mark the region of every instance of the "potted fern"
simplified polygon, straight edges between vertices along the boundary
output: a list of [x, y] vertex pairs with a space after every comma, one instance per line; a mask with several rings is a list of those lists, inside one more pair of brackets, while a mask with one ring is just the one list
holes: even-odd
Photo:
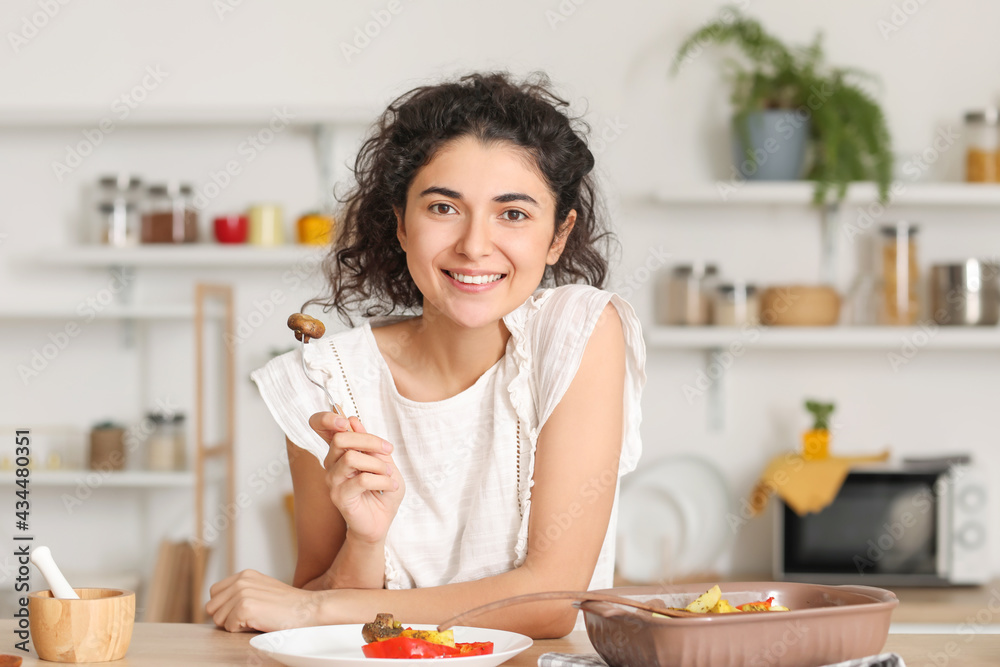
[[743, 58], [727, 60], [728, 76], [732, 86], [734, 165], [743, 176], [752, 180], [790, 180], [805, 177], [816, 182], [814, 202], [843, 201], [850, 181], [875, 181], [881, 201], [887, 201], [892, 171], [891, 140], [881, 107], [860, 84], [873, 76], [852, 68], [833, 68], [825, 65], [820, 33], [808, 47], [790, 47], [766, 31], [760, 23], [733, 7], [726, 7], [719, 17], [704, 25], [686, 39], [679, 49], [672, 69], [674, 74], [705, 45], [733, 45]]

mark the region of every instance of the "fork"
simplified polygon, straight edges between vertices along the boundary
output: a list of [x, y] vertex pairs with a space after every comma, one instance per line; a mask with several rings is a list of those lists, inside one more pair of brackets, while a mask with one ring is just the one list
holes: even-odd
[[342, 417], [349, 418], [330, 393], [328, 387], [323, 383], [315, 379], [310, 372], [305, 362], [305, 347], [311, 338], [318, 339], [325, 334], [325, 326], [318, 320], [302, 313], [295, 313], [288, 318], [287, 325], [296, 334], [296, 338], [301, 342], [300, 362], [304, 374], [310, 382], [322, 389], [332, 407], [334, 413]]

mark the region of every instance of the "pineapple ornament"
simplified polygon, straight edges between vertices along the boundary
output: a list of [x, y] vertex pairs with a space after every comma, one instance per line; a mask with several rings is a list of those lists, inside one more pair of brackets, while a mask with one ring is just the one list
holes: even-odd
[[829, 442], [830, 438], [829, 425], [830, 417], [835, 408], [835, 403], [822, 403], [808, 399], [805, 403], [806, 409], [812, 414], [814, 422], [811, 430], [806, 431], [803, 435], [803, 458], [807, 460], [821, 460], [829, 458]]

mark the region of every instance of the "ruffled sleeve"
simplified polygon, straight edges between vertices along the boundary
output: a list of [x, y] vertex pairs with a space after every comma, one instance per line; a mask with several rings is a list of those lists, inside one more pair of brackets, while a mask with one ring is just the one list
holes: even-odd
[[[251, 378], [257, 385], [260, 393], [271, 414], [288, 439], [297, 446], [315, 455], [322, 465], [325, 460], [329, 446], [308, 424], [309, 419], [315, 412], [330, 410], [329, 400], [322, 389], [314, 384], [305, 376], [301, 363], [301, 350], [294, 350], [273, 359], [263, 367], [251, 373]], [[319, 343], [309, 346], [310, 350], [306, 355], [306, 363], [325, 380], [327, 375], [313, 357], [321, 352]]]
[[[635, 469], [641, 453], [641, 395], [645, 382], [645, 347], [639, 321], [630, 305], [617, 295], [588, 286], [568, 285], [538, 292], [503, 319], [511, 334], [509, 362], [514, 366], [508, 392], [518, 420], [519, 435], [525, 439], [528, 450], [527, 465], [521, 467], [518, 483], [518, 497], [521, 516], [515, 547], [514, 567], [520, 566], [526, 560], [535, 452], [540, 431], [572, 383], [581, 362], [586, 345], [604, 309], [609, 302], [615, 306], [622, 322], [626, 348], [626, 375], [624, 384], [622, 449], [619, 461], [619, 477]], [[591, 587], [604, 588], [611, 585], [616, 517], [613, 512]]]
[[623, 418], [622, 451], [619, 466], [619, 476], [635, 469], [641, 452], [640, 424], [641, 418], [641, 395], [645, 382], [645, 348], [640, 323], [631, 306], [618, 295], [585, 285], [567, 285], [547, 291], [543, 302], [526, 320], [525, 337], [531, 341], [532, 370], [530, 378], [537, 417], [537, 430], [541, 430], [565, 394], [576, 375], [588, 341], [608, 302], [616, 308], [623, 326], [626, 350], [626, 372], [623, 401]]

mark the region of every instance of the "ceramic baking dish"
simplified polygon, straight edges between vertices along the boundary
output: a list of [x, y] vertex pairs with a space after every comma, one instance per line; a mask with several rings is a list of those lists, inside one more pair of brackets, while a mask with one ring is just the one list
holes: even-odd
[[[734, 605], [774, 597], [776, 603], [790, 608], [788, 612], [713, 614], [695, 618], [665, 618], [606, 602], [580, 602], [575, 605], [583, 610], [590, 642], [610, 667], [816, 667], [879, 653], [887, 638], [892, 611], [899, 603], [894, 593], [883, 589], [863, 586], [833, 586], [779, 582], [739, 582], [721, 584], [724, 598]], [[639, 600], [661, 600], [666, 606], [682, 608], [714, 584], [690, 584], [616, 588], [603, 591]]]

